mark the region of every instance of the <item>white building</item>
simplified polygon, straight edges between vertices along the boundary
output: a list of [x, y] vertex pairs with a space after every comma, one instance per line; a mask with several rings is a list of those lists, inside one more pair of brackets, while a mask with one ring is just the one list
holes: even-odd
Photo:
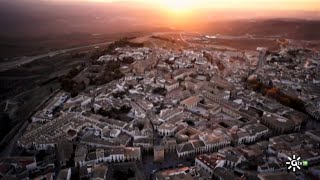
[[88, 153], [85, 162], [83, 162], [79, 165], [85, 166], [83, 165], [92, 166], [105, 162], [114, 163], [116, 163], [128, 161], [136, 161], [141, 160], [141, 151], [140, 147], [114, 147], [112, 148], [98, 149], [94, 152]]
[[160, 125], [157, 130], [159, 135], [162, 136], [174, 136], [176, 132], [177, 128], [177, 126], [173, 124], [168, 123], [164, 123]]
[[194, 152], [195, 149], [192, 143], [190, 142], [184, 142], [186, 143], [179, 144], [176, 149], [177, 149], [177, 153], [179, 158], [181, 158], [191, 156], [195, 154], [195, 150]]
[[170, 80], [172, 81], [168, 81], [165, 83], [165, 87], [168, 92], [172, 91], [173, 90], [178, 88], [179, 86], [179, 82], [174, 80]]
[[225, 161], [223, 156], [215, 155], [217, 156], [205, 155], [201, 155], [197, 157], [196, 157], [195, 161], [195, 165], [198, 169], [202, 169], [205, 172], [211, 175], [213, 174], [213, 170], [217, 167], [223, 167]]

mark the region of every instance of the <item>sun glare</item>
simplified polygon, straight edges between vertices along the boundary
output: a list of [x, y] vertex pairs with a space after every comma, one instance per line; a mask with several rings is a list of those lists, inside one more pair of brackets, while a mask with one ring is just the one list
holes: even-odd
[[165, 8], [169, 10], [177, 13], [186, 12], [192, 10], [196, 4], [196, 0], [162, 0], [163, 4], [164, 4]]

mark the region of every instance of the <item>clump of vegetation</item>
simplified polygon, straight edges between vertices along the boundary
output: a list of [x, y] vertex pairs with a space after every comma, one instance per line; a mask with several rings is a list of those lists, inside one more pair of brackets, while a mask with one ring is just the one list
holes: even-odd
[[118, 170], [114, 171], [113, 176], [114, 179], [122, 180], [126, 180], [132, 178], [136, 177], [135, 176], [135, 173], [131, 168], [126, 171], [120, 171]]
[[118, 92], [112, 93], [112, 94], [114, 98], [118, 98], [123, 99], [124, 97], [127, 93], [127, 91], [120, 91]]
[[284, 105], [292, 108], [302, 112], [305, 112], [305, 107], [304, 102], [300, 99], [284, 93], [279, 89], [276, 87], [272, 86], [268, 86], [259, 81], [255, 79], [248, 81], [249, 87], [250, 87], [255, 91], [261, 93], [265, 96], [271, 97], [280, 103]]
[[103, 71], [102, 75], [98, 76], [99, 77], [95, 77], [91, 79], [90, 80], [90, 84], [93, 85], [102, 85], [121, 78], [124, 76], [121, 72], [120, 69], [120, 64], [119, 62], [111, 61], [109, 62], [107, 62]]
[[105, 49], [101, 50], [97, 50], [91, 54], [90, 59], [95, 62], [97, 59], [106, 54], [107, 54]]
[[217, 59], [214, 59], [211, 54], [210, 54], [206, 52], [204, 52], [203, 55], [208, 61], [212, 63], [217, 65], [219, 70], [220, 71], [224, 71], [226, 69], [223, 63], [221, 63], [223, 62]]
[[72, 97], [77, 96], [78, 92], [85, 89], [85, 85], [84, 82], [78, 83], [72, 79], [76, 76], [84, 69], [85, 65], [83, 64], [81, 65], [71, 69], [67, 74], [62, 76], [59, 78], [61, 86], [62, 89], [67, 92], [70, 92]]
[[[91, 56], [93, 66], [94, 65], [100, 65], [104, 67], [102, 73], [96, 72], [100, 74], [96, 76], [94, 75], [88, 79], [90, 80], [89, 85], [102, 85], [121, 78], [124, 76], [120, 71], [121, 63], [112, 61], [108, 62], [97, 62], [96, 60], [100, 57], [106, 54], [114, 54], [115, 49], [119, 47], [127, 47], [125, 46], [134, 47], [142, 47], [145, 45], [142, 43], [134, 43], [129, 41], [129, 38], [124, 38], [110, 44], [106, 49], [94, 52]], [[82, 91], [86, 88], [85, 82], [77, 82], [72, 79], [79, 74], [84, 68], [84, 65], [81, 66], [76, 68], [71, 69], [68, 73], [60, 78], [61, 85], [62, 89], [66, 91], [66, 92], [70, 92], [72, 97], [76, 96]], [[130, 64], [134, 62], [134, 60], [131, 56], [124, 59], [124, 63]], [[83, 57], [84, 54], [74, 54], [72, 58], [78, 58]]]
[[167, 94], [167, 90], [165, 88], [159, 87], [154, 89], [153, 89], [152, 93], [154, 94], [158, 94], [164, 96]]
[[5, 113], [0, 113], [0, 136], [1, 140], [4, 138], [11, 129], [12, 127], [12, 121], [9, 116], [9, 114]]
[[115, 54], [115, 49], [121, 47], [144, 47], [144, 44], [142, 43], [138, 43], [130, 42], [130, 38], [128, 38], [126, 37], [112, 43], [105, 49], [98, 51], [97, 51], [91, 55], [91, 58], [92, 60], [96, 60], [100, 57], [107, 54]]
[[187, 119], [185, 122], [190, 126], [194, 127], [195, 125], [194, 121], [190, 119]]
[[134, 62], [134, 58], [130, 56], [131, 57], [124, 57], [122, 61], [122, 63], [128, 64], [132, 64]]
[[119, 109], [113, 107], [109, 109], [105, 110], [107, 109], [100, 108], [97, 113], [105, 117], [107, 117], [120, 120], [125, 121], [127, 121], [129, 117], [127, 117], [127, 114], [130, 112], [131, 108], [132, 107], [124, 105]]
[[138, 43], [130, 42], [130, 39], [126, 37], [127, 38], [123, 38], [117, 41], [116, 41], [108, 46], [107, 50], [113, 51], [114, 50], [117, 48], [122, 47], [144, 47], [144, 44], [142, 43]]
[[[118, 62], [110, 61], [105, 64], [101, 64], [104, 68], [101, 73], [97, 72], [100, 75], [90, 77], [89, 80], [89, 84], [92, 85], [102, 85], [121, 78], [124, 76], [121, 72], [120, 69], [120, 63]], [[85, 90], [85, 89], [88, 84], [82, 81], [80, 82], [75, 81], [73, 78], [79, 74], [84, 68], [84, 66], [81, 66], [81, 68], [74, 68], [69, 71], [69, 73], [61, 77], [60, 78], [61, 88], [65, 91], [71, 93], [71, 97], [74, 97], [78, 95], [81, 91]]]

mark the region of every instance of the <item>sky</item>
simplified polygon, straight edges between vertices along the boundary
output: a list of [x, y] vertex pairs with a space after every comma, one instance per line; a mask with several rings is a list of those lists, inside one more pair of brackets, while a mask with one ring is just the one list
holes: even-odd
[[[145, 3], [154, 4], [155, 6], [164, 7], [168, 9], [179, 11], [180, 10], [191, 10], [195, 8], [206, 8], [223, 9], [221, 10], [228, 9], [254, 10], [264, 9], [267, 10], [267, 9], [272, 10], [288, 10], [311, 11], [320, 11], [320, 0], [125, 0], [128, 2], [141, 2]], [[96, 2], [114, 2], [125, 1], [123, 0], [46, 0], [49, 1], [61, 1], [59, 2], [68, 1], [75, 1]]]
[[208, 27], [217, 22], [234, 21], [248, 21], [253, 22], [257, 20], [279, 19], [290, 20], [294, 19], [307, 20], [320, 20], [320, 0], [0, 0], [0, 38], [1, 33], [7, 35], [24, 33], [33, 35], [44, 34], [51, 34], [79, 32], [84, 33], [90, 32], [97, 33], [107, 32], [112, 33], [122, 31], [137, 31], [142, 29], [163, 27], [193, 29]]
[[[107, 12], [110, 10], [108, 4], [117, 6], [112, 7], [111, 11], [117, 9], [123, 9], [124, 11], [121, 15], [123, 16], [134, 17], [135, 13], [128, 13], [129, 9], [134, 10], [142, 17], [146, 19], [153, 17], [153, 19], [145, 22], [153, 23], [160, 19], [167, 24], [174, 24], [172, 25], [181, 24], [192, 24], [189, 22], [204, 22], [220, 20], [235, 19], [277, 18], [287, 18], [310, 19], [320, 19], [320, 0], [35, 0], [38, 1], [65, 3], [67, 3], [72, 6], [86, 4], [95, 4], [95, 8], [100, 7]], [[34, 0], [19, 0], [22, 1], [36, 1]], [[156, 14], [158, 16], [151, 16]]]

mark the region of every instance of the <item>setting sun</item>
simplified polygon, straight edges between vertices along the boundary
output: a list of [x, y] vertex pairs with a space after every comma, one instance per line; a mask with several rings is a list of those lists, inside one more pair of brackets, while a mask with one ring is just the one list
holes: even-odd
[[193, 0], [162, 0], [164, 7], [171, 11], [178, 13], [185, 12], [192, 10], [195, 6], [197, 1]]

